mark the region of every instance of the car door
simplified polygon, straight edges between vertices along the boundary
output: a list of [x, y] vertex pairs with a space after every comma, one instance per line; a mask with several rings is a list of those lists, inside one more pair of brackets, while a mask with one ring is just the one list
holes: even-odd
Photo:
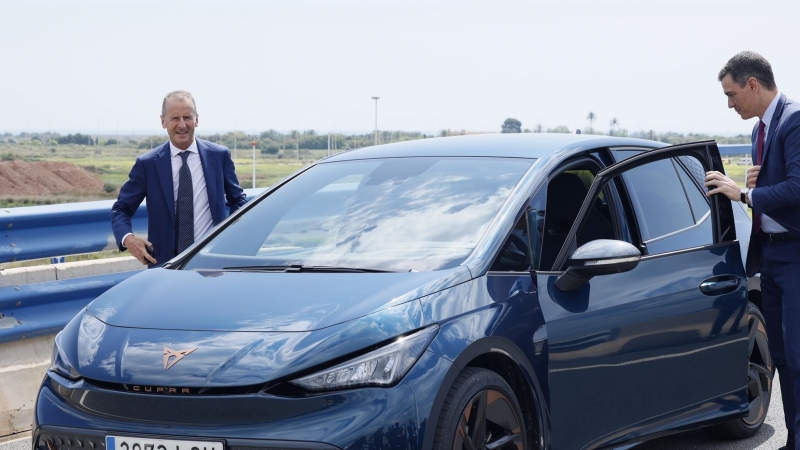
[[[708, 201], [706, 214], [696, 214], [692, 208], [679, 171], [681, 157], [706, 170], [722, 170], [721, 159], [713, 141], [656, 149], [632, 157], [611, 166], [597, 174], [551, 270], [536, 272], [539, 302], [546, 324], [553, 450], [595, 448], [627, 442], [669, 428], [724, 417], [738, 417], [747, 412], [747, 350], [746, 283], [729, 199], [716, 195]], [[574, 291], [561, 291], [555, 282], [563, 276], [597, 199], [604, 189], [616, 198], [615, 227], [631, 230], [626, 238], [618, 230], [615, 235], [629, 241], [643, 253], [633, 270], [594, 277]]]

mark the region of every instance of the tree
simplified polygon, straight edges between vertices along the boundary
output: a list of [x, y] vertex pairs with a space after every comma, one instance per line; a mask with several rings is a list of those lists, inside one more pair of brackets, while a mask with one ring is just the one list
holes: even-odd
[[501, 129], [501, 133], [521, 133], [522, 129], [521, 128], [521, 123], [519, 120], [512, 118], [507, 118], [504, 122]]
[[550, 128], [546, 131], [549, 133], [563, 133], [567, 134], [571, 133], [571, 132], [568, 127], [563, 125], [559, 125], [554, 128]]
[[618, 122], [617, 118], [612, 118], [612, 120], [610, 122], [610, 128], [609, 135], [613, 136], [615, 132], [619, 125], [619, 120]]
[[587, 120], [589, 121], [589, 131], [593, 130], [593, 123], [596, 119], [596, 117], [595, 113], [590, 111], [587, 116]]

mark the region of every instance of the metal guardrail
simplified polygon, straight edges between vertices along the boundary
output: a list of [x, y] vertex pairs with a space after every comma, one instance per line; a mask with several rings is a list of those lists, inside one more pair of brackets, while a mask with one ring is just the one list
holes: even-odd
[[[110, 213], [114, 200], [0, 209], [0, 263], [97, 252], [104, 250], [117, 249], [110, 223]], [[147, 231], [147, 217], [146, 203], [142, 203], [132, 220], [133, 232], [144, 235]], [[248, 200], [263, 192], [265, 188], [245, 189]]]
[[139, 272], [130, 271], [109, 274], [16, 286], [0, 287], [0, 344], [12, 341], [53, 334], [63, 328], [72, 317], [98, 296], [118, 283]]
[[[117, 249], [110, 223], [110, 213], [114, 200], [66, 204], [0, 209], [0, 263], [96, 252], [108, 249]], [[95, 298], [113, 286], [139, 271], [123, 272], [28, 284], [0, 287], [0, 344], [7, 342], [56, 333], [79, 311]], [[143, 202], [132, 220], [133, 232], [144, 234], [147, 230], [147, 211]], [[244, 190], [249, 200], [263, 192], [265, 188]]]
[[[110, 223], [110, 213], [114, 200], [27, 207], [9, 208], [0, 210], [0, 263], [68, 255], [96, 252], [116, 247]], [[144, 203], [133, 218], [132, 225], [135, 233], [147, 233], [147, 213]]]

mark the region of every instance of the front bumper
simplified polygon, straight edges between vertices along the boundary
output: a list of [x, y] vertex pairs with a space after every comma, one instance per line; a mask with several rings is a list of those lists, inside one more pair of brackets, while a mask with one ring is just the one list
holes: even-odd
[[362, 449], [379, 440], [393, 447], [413, 449], [421, 448], [430, 409], [418, 413], [417, 398], [429, 406], [427, 399], [435, 396], [450, 362], [427, 351], [401, 383], [389, 388], [362, 388], [315, 395], [284, 397], [264, 393], [232, 395], [186, 396], [123, 392], [104, 389], [84, 381], [72, 382], [51, 373], [47, 374], [38, 394], [34, 421], [33, 450], [105, 450], [105, 434], [113, 434], [172, 439], [203, 440], [223, 440], [226, 450], [273, 449]]

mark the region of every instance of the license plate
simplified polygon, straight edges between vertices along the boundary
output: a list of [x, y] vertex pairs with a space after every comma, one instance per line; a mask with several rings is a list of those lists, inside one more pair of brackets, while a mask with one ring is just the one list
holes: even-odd
[[106, 436], [106, 450], [224, 450], [223, 442], [203, 441], [174, 440], [168, 439], [157, 439], [123, 436]]

